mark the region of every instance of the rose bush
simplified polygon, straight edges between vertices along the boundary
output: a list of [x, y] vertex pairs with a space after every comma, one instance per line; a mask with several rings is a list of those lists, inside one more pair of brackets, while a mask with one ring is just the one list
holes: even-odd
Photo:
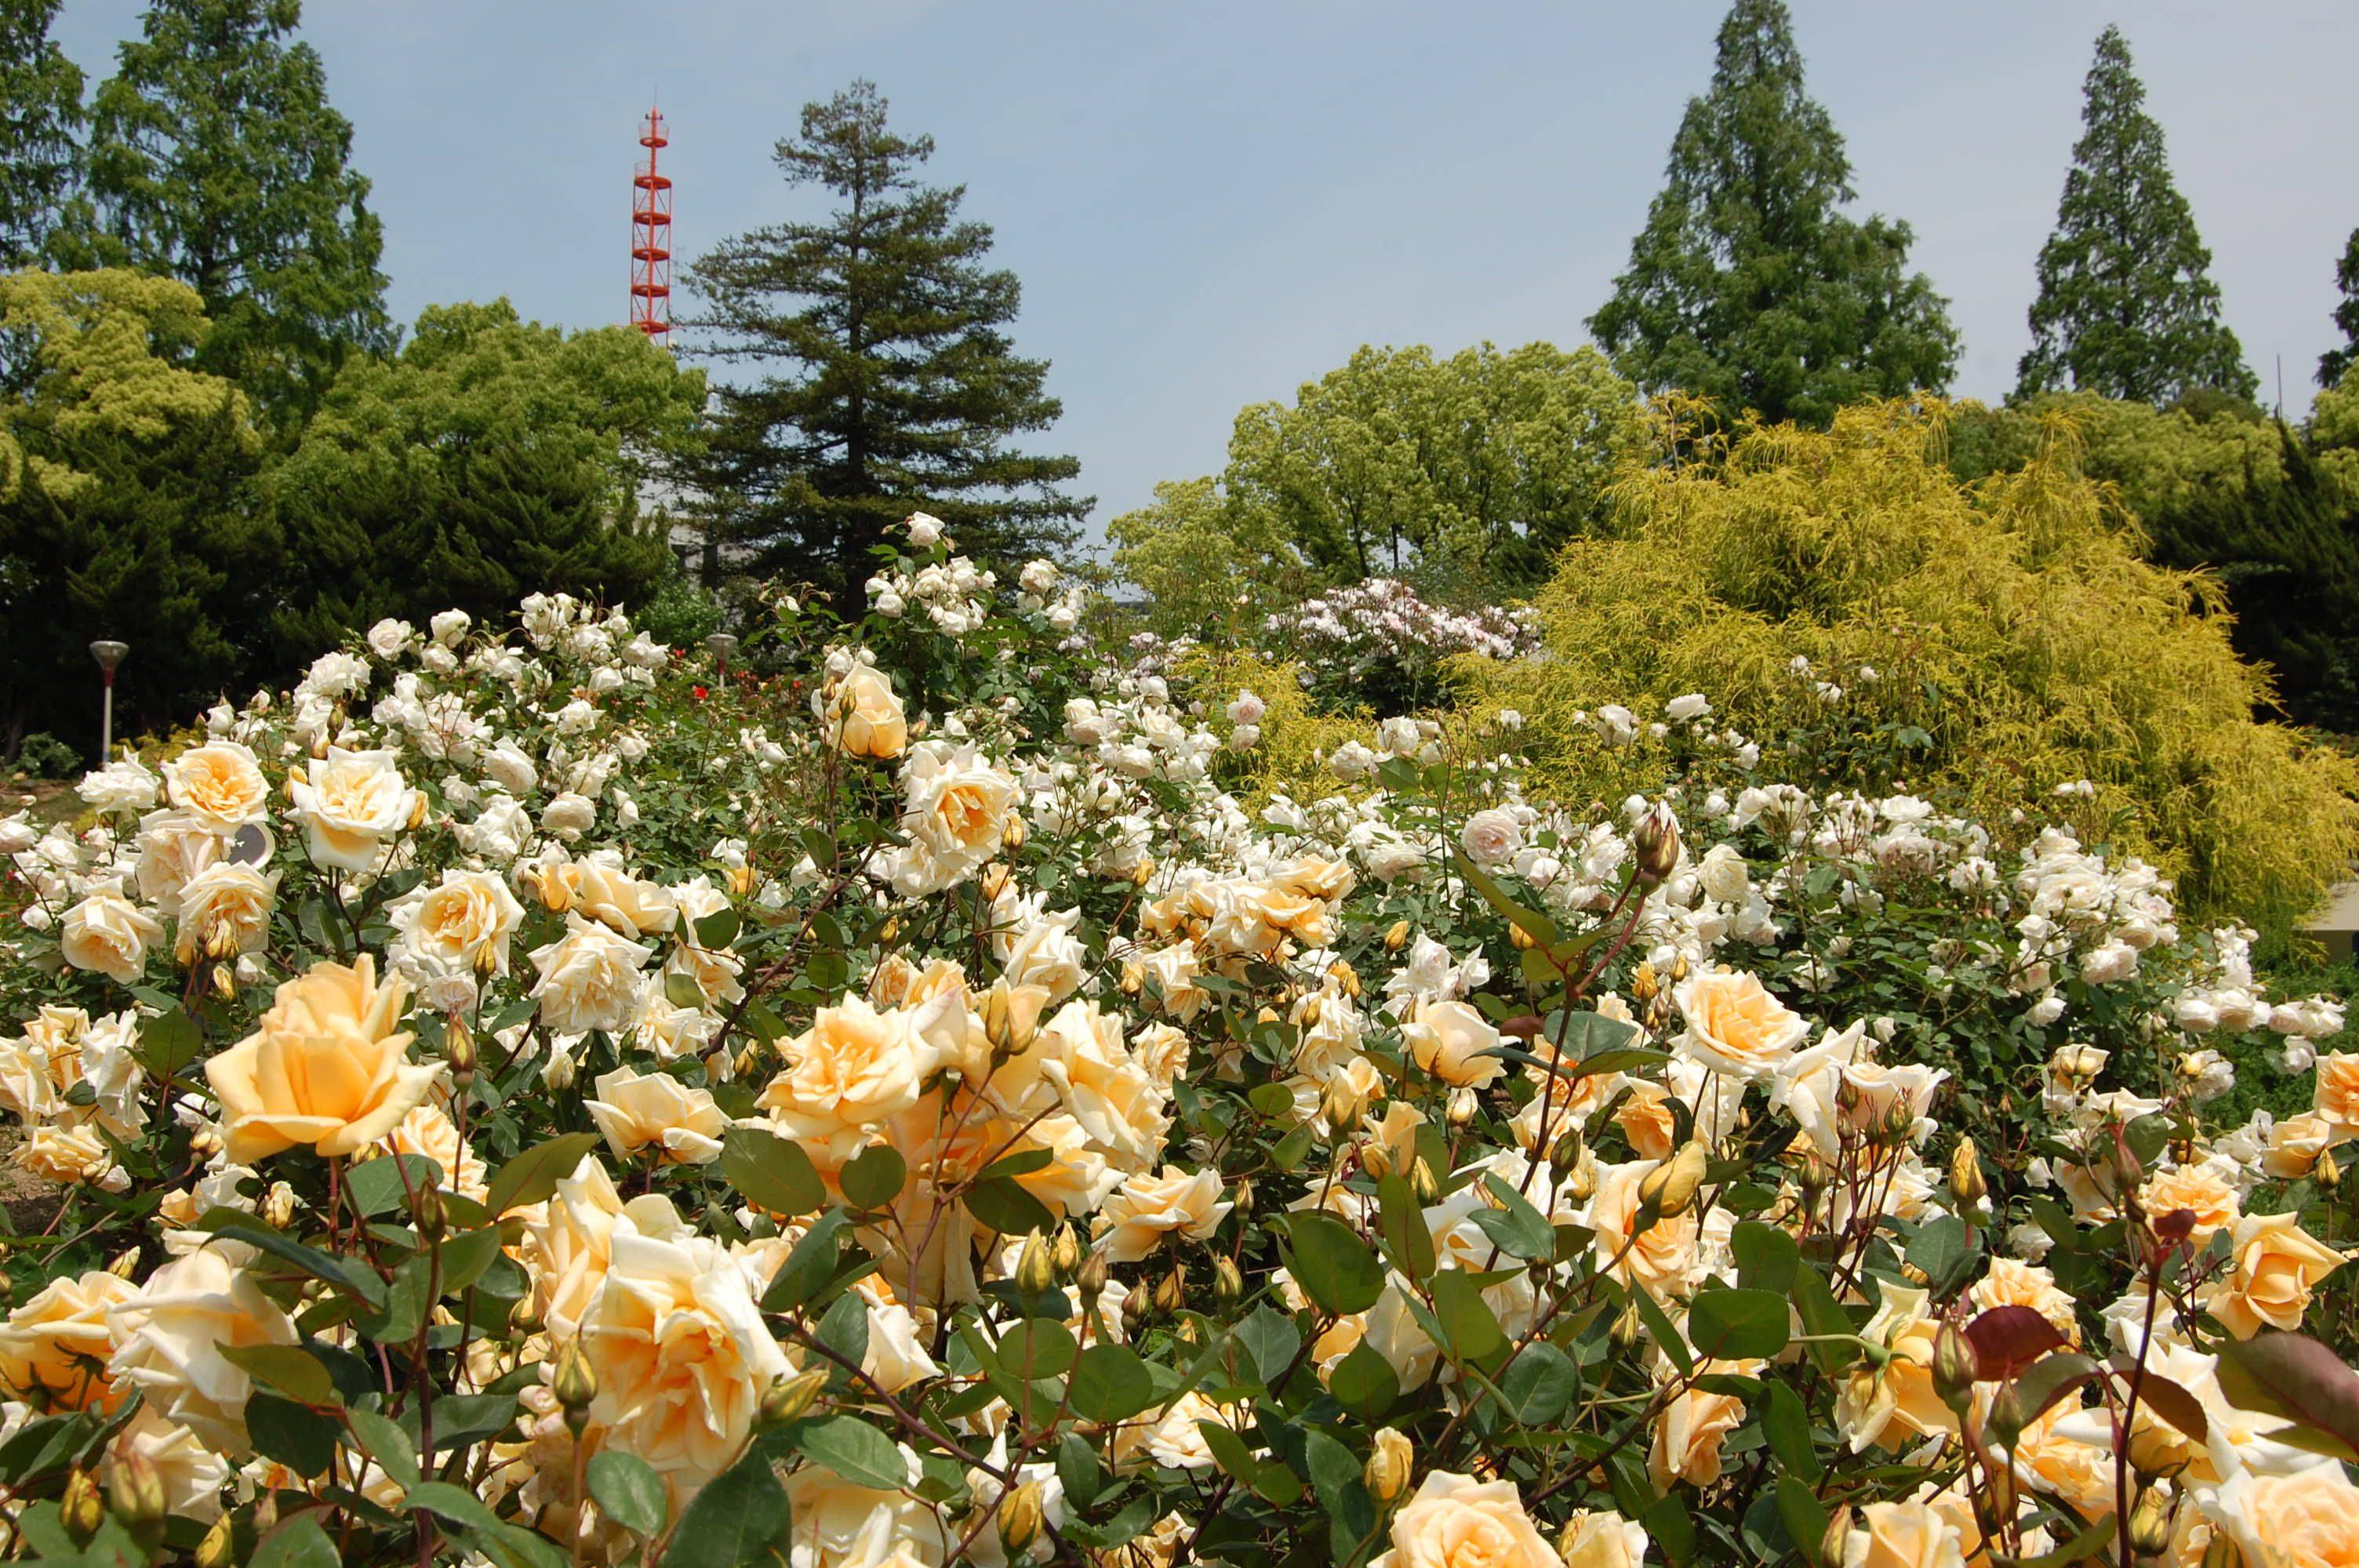
[[1311, 1562], [1425, 1568], [1678, 1563], [2335, 1563], [2359, 1554], [2359, 1379], [2336, 1355], [2354, 1322], [2346, 1145], [2359, 1134], [2359, 1065], [2332, 998], [2269, 996], [2242, 928], [2182, 929], [2168, 881], [2072, 816], [1985, 824], [1933, 797], [1811, 793], [1788, 745], [1733, 733], [1697, 693], [1652, 716], [1601, 708], [1581, 731], [1628, 786], [1613, 807], [1534, 797], [1511, 720], [1391, 717], [1326, 758], [1321, 786], [1273, 794], [1254, 768], [1265, 703], [1110, 657], [1049, 567], [1002, 590], [922, 518], [850, 624], [782, 599], [723, 680], [592, 605], [536, 596], [514, 629], [386, 623], [321, 658], [293, 690], [214, 708], [195, 744], [91, 774], [81, 824], [0, 819], [15, 917], [0, 961], [0, 1101], [34, 1195], [6, 1246], [12, 1303], [0, 1328], [0, 1509], [9, 1554], [70, 1563], [912, 1565]]

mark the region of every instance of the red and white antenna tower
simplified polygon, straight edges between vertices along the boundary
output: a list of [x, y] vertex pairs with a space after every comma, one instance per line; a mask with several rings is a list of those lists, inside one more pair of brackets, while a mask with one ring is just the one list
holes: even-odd
[[644, 121], [639, 145], [647, 149], [646, 158], [636, 164], [634, 180], [630, 323], [657, 343], [669, 347], [670, 330], [672, 181], [658, 172], [659, 150], [669, 145], [660, 111], [651, 108]]

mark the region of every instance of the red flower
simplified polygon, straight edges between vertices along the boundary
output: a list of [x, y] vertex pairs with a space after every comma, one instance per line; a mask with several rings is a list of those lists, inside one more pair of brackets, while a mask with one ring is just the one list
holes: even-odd
[[701, 684], [692, 687], [692, 694], [695, 699], [701, 701], [707, 698], [709, 695], [708, 687]]

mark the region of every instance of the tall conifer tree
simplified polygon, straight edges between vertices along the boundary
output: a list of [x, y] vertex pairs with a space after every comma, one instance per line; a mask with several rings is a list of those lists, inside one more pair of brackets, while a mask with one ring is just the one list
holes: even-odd
[[389, 347], [379, 220], [365, 206], [369, 182], [348, 167], [353, 127], [327, 101], [323, 63], [310, 45], [288, 40], [299, 20], [299, 0], [151, 0], [141, 38], [120, 46], [118, 73], [99, 89], [92, 121], [90, 179], [100, 207], [102, 258], [175, 276], [197, 289], [212, 326], [201, 359], [280, 415], [307, 413], [350, 351]]
[[2332, 318], [2343, 335], [2344, 342], [2321, 356], [2317, 377], [2321, 387], [2337, 386], [2354, 362], [2359, 360], [2359, 229], [2354, 229], [2340, 261], [2336, 274], [2341, 297]]
[[903, 138], [886, 128], [886, 101], [863, 81], [827, 103], [806, 105], [798, 135], [779, 142], [775, 156], [791, 187], [819, 186], [840, 202], [822, 221], [778, 223], [730, 239], [693, 265], [690, 279], [707, 309], [690, 323], [711, 358], [759, 371], [759, 378], [719, 386], [708, 454], [689, 475], [749, 569], [788, 571], [843, 600], [870, 575], [869, 550], [914, 508], [940, 515], [964, 550], [1001, 560], [1067, 544], [1090, 503], [1056, 488], [1079, 474], [1078, 460], [1013, 450], [1014, 438], [1049, 427], [1062, 407], [1043, 391], [1048, 362], [1017, 356], [1005, 330], [1018, 314], [1020, 287], [1013, 273], [987, 265], [993, 230], [958, 215], [964, 188], [921, 185], [917, 171], [935, 148], [931, 137]]
[[49, 261], [51, 243], [71, 221], [82, 182], [82, 159], [78, 139], [83, 121], [83, 75], [49, 36], [60, 0], [0, 0], [0, 272]]
[[1855, 197], [1843, 143], [1826, 111], [1805, 92], [1803, 65], [1784, 0], [1737, 0], [1719, 29], [1717, 65], [1708, 92], [1691, 101], [1671, 146], [1666, 178], [1610, 300], [1588, 323], [1622, 372], [1649, 390], [1680, 388], [1776, 419], [1825, 424], [1838, 406], [1862, 398], [1945, 387], [1957, 359], [1958, 338], [1929, 278], [1906, 271], [1909, 226], [1875, 215], [1856, 222], [1838, 210]]
[[2213, 391], [2250, 399], [2258, 386], [2234, 335], [2221, 319], [2221, 296], [2188, 204], [2170, 178], [2161, 127], [2143, 108], [2145, 92], [2121, 31], [2111, 25], [2100, 35], [2084, 88], [2083, 135], [2075, 147], [2054, 231], [2038, 258], [2038, 295], [2028, 314], [2034, 343], [2019, 362], [2018, 396], [2063, 388], [2167, 406], [2195, 391]]

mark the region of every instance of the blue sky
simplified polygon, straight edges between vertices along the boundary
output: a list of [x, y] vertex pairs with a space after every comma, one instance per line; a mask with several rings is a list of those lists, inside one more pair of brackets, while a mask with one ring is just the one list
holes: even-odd
[[[579, 327], [624, 319], [629, 175], [638, 117], [658, 92], [672, 124], [678, 249], [691, 256], [737, 230], [820, 209], [814, 192], [788, 193], [769, 158], [805, 103], [866, 75], [890, 98], [896, 127], [937, 137], [933, 178], [959, 183], [1026, 288], [1018, 346], [1048, 359], [1067, 415], [1048, 441], [1079, 455], [1101, 519], [1147, 500], [1154, 481], [1218, 470], [1236, 409], [1292, 392], [1366, 343], [1581, 342], [1642, 220], [1684, 103], [1708, 81], [1720, 3], [1484, 0], [1162, 4], [879, 0], [837, 5], [585, 0], [313, 0], [304, 19], [386, 224], [392, 307], [406, 319], [426, 303], [508, 295], [527, 315]], [[2012, 386], [2038, 251], [2054, 218], [2093, 37], [2109, 19], [2124, 26], [2223, 289], [2226, 312], [2269, 396], [2281, 354], [2288, 410], [2305, 411], [2317, 354], [2332, 341], [2333, 266], [2359, 215], [2343, 123], [2359, 6], [2317, 0], [2247, 5], [1795, 0], [1812, 88], [1847, 138], [1862, 203], [1915, 226], [1914, 259], [1949, 297], [1967, 346], [1956, 391], [1995, 398]], [[67, 0], [59, 39], [95, 76], [138, 24], [139, 0]]]

